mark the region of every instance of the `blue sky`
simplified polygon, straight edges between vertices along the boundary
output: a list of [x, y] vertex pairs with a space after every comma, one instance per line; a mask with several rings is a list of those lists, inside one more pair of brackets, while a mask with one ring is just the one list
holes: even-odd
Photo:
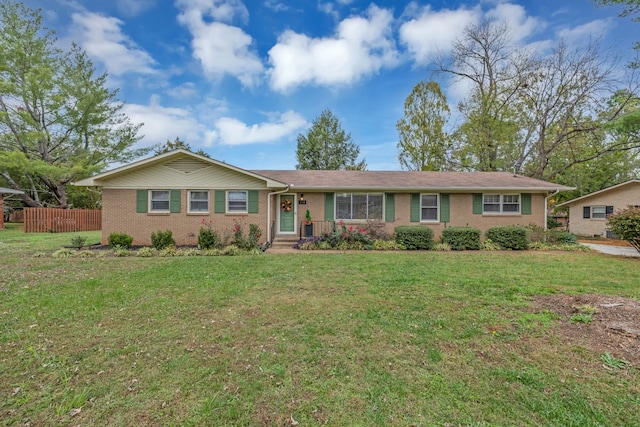
[[[432, 62], [437, 52], [447, 52], [466, 25], [493, 16], [508, 22], [515, 44], [543, 46], [563, 38], [571, 45], [599, 35], [630, 58], [632, 42], [640, 38], [640, 24], [616, 16], [620, 8], [596, 7], [591, 0], [469, 1], [438, 1], [278, 0], [25, 0], [24, 5], [42, 9], [45, 25], [55, 30], [63, 47], [74, 41], [86, 51], [99, 71], [109, 72], [108, 87], [119, 90], [118, 98], [125, 103], [124, 112], [135, 122], [143, 122], [141, 147], [180, 138], [196, 149], [202, 149], [216, 159], [248, 169], [295, 169], [296, 139], [326, 107], [332, 110], [358, 146], [370, 170], [398, 170], [396, 122], [402, 117], [404, 100], [419, 81], [432, 78]], [[446, 81], [441, 81], [452, 106], [465, 95], [464, 90]]]

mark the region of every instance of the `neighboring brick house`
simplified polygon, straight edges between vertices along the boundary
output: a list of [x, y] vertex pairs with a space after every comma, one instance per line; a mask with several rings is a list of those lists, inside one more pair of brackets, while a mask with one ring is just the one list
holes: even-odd
[[4, 202], [4, 194], [14, 194], [19, 195], [24, 194], [24, 191], [10, 189], [8, 188], [0, 187], [0, 229], [4, 229], [4, 219], [5, 215]]
[[360, 171], [246, 170], [183, 150], [174, 150], [79, 181], [76, 185], [102, 187], [102, 240], [104, 244], [111, 232], [124, 232], [134, 237], [134, 244], [149, 245], [152, 231], [170, 229], [177, 244], [194, 244], [203, 220], [218, 230], [230, 229], [241, 216], [245, 224], [256, 223], [263, 231], [263, 241], [279, 236], [294, 236], [300, 233], [308, 209], [316, 227], [316, 235], [329, 224], [342, 220], [347, 224], [361, 224], [369, 220], [379, 221], [387, 233], [392, 234], [395, 227], [402, 225], [418, 225], [431, 227], [437, 239], [446, 226], [473, 226], [484, 230], [495, 225], [546, 225], [546, 198], [551, 193], [572, 188], [543, 181], [502, 172], [448, 172]]
[[628, 181], [557, 205], [558, 208], [564, 206], [569, 207], [569, 231], [577, 235], [611, 237], [607, 223], [608, 216], [618, 210], [631, 206], [640, 207], [640, 179], [634, 179]]

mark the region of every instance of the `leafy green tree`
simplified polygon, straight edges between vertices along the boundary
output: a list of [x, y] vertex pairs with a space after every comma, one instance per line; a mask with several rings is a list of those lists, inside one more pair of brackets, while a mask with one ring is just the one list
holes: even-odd
[[[526, 175], [540, 179], [554, 180], [567, 173], [575, 166], [594, 161], [611, 153], [624, 152], [634, 153], [640, 146], [637, 130], [637, 98], [638, 83], [634, 78], [624, 81], [617, 72], [619, 63], [608, 51], [601, 49], [597, 40], [578, 47], [571, 48], [561, 40], [548, 54], [543, 55], [531, 52], [511, 44], [507, 24], [492, 21], [467, 27], [461, 40], [454, 43], [451, 64], [441, 60], [439, 70], [470, 85], [472, 95], [460, 103], [460, 110], [465, 120], [454, 134], [454, 156], [460, 163], [459, 168], [474, 170], [515, 170]], [[626, 86], [633, 89], [621, 91], [616, 89]]]
[[190, 144], [183, 141], [176, 137], [174, 141], [167, 140], [164, 144], [156, 146], [154, 150], [154, 154], [156, 155], [164, 153], [178, 149], [182, 149], [193, 152], [199, 155], [210, 158], [209, 154], [200, 149], [194, 152], [191, 147]]
[[437, 63], [440, 72], [449, 75], [457, 81], [470, 85], [470, 96], [459, 103], [459, 110], [465, 119], [462, 125], [454, 132], [455, 158], [460, 169], [489, 171], [512, 170], [519, 150], [515, 147], [518, 127], [514, 122], [515, 111], [514, 102], [517, 98], [522, 82], [520, 76], [529, 72], [533, 64], [531, 54], [513, 44], [510, 29], [505, 22], [486, 21], [466, 27], [461, 38], [454, 42], [450, 61], [445, 57], [440, 58]]
[[48, 205], [66, 208], [70, 205], [66, 187], [72, 181], [86, 177], [102, 169], [110, 162], [125, 162], [142, 155], [149, 150], [135, 150], [131, 147], [139, 139], [138, 132], [141, 124], [133, 125], [121, 111], [122, 105], [116, 98], [116, 92], [106, 89], [106, 74], [97, 76], [91, 62], [80, 48], [74, 44], [67, 53], [57, 48], [55, 33], [44, 29], [40, 12], [7, 0], [0, 0], [0, 96], [0, 175], [10, 187], [26, 191], [23, 200], [27, 206], [36, 207]]
[[450, 110], [445, 96], [442, 92], [439, 84], [435, 81], [423, 82], [417, 84], [404, 102], [404, 117], [397, 122], [396, 127], [399, 133], [399, 141], [397, 146], [399, 151], [398, 159], [402, 168], [407, 170], [430, 171], [445, 170], [448, 165], [447, 156], [450, 146], [450, 136], [445, 132], [444, 127], [450, 116]]
[[620, 238], [631, 244], [636, 250], [640, 252], [640, 208], [628, 207], [615, 213], [608, 219], [608, 223], [612, 231]]
[[330, 110], [326, 109], [319, 116], [315, 118], [306, 136], [299, 133], [297, 141], [296, 157], [298, 162], [295, 169], [310, 170], [366, 170], [365, 160], [357, 161], [360, 149], [352, 140], [351, 135], [343, 130], [338, 119]]

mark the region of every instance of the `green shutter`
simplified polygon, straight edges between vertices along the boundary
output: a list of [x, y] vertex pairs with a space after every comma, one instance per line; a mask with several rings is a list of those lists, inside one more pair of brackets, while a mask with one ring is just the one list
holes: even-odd
[[214, 201], [214, 213], [225, 213], [226, 209], [225, 207], [226, 199], [226, 192], [223, 190], [215, 190]]
[[482, 214], [483, 210], [483, 195], [480, 193], [474, 193], [473, 196], [473, 214]]
[[522, 201], [521, 210], [521, 214], [526, 215], [531, 215], [532, 211], [532, 197], [531, 193], [524, 193], [521, 195]]
[[334, 193], [325, 193], [324, 208], [324, 213], [325, 221], [333, 221], [335, 217], [334, 206]]
[[180, 213], [181, 211], [181, 190], [170, 190], [170, 212], [173, 213]]
[[148, 210], [148, 190], [137, 190], [136, 195], [136, 212], [139, 213], [146, 213]]
[[440, 204], [441, 202], [440, 211], [440, 222], [446, 223], [450, 222], [450, 199], [449, 194], [441, 194], [440, 197]]
[[259, 194], [258, 190], [249, 190], [248, 193], [248, 213], [258, 213], [259, 209]]
[[394, 222], [395, 220], [395, 194], [393, 193], [389, 193], [385, 194], [385, 221], [388, 222]]
[[412, 193], [411, 196], [410, 217], [410, 221], [413, 222], [420, 222], [420, 194], [418, 193]]

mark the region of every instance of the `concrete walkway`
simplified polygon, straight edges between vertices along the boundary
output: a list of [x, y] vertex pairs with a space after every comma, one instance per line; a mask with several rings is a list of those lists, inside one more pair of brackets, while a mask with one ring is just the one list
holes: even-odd
[[636, 249], [632, 247], [614, 246], [597, 244], [589, 243], [580, 243], [589, 247], [594, 250], [601, 253], [615, 255], [634, 257], [640, 257], [640, 253]]

